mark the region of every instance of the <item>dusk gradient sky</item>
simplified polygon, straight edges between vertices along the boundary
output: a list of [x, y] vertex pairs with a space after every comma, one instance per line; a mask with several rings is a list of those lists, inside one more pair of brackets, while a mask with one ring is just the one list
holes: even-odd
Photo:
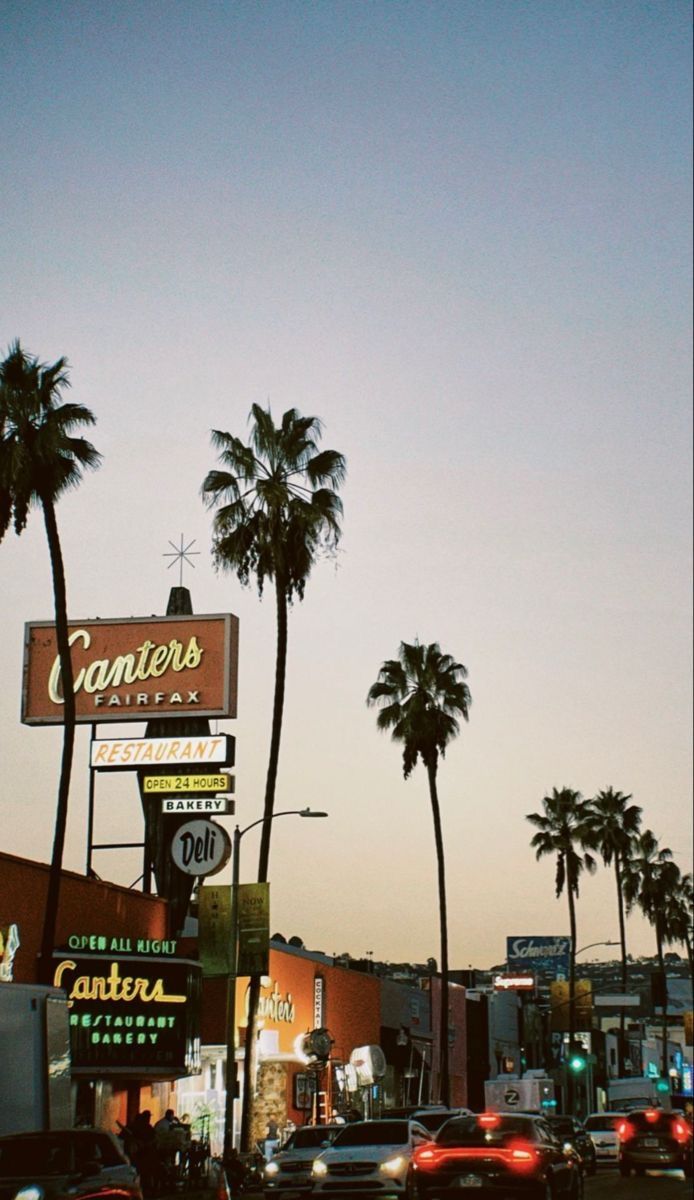
[[[162, 614], [177, 573], [163, 556], [182, 535], [201, 553], [184, 577], [197, 612], [235, 612], [241, 625], [239, 719], [222, 727], [237, 735], [237, 815], [242, 827], [261, 816], [276, 654], [274, 600], [213, 571], [201, 483], [214, 462], [212, 427], [245, 436], [252, 402], [320, 416], [326, 445], [346, 454], [344, 535], [336, 561], [320, 563], [290, 617], [287, 697], [276, 808], [325, 808], [329, 821], [277, 820], [271, 852], [272, 929], [301, 936], [311, 948], [398, 961], [439, 957], [434, 834], [423, 768], [403, 782], [400, 750], [378, 731], [365, 694], [401, 640], [435, 641], [469, 668], [471, 718], [447, 754], [439, 775], [447, 859], [452, 967], [501, 962], [507, 935], [568, 933], [567, 899], [554, 900], [554, 864], [535, 862], [526, 817], [554, 787], [629, 791], [683, 870], [692, 870], [691, 653], [691, 5], [683, 0], [393, 0], [123, 2], [111, 4], [10, 0], [3, 8], [0, 351], [16, 337], [44, 362], [68, 355], [75, 399], [93, 409], [103, 465], [58, 507], [71, 619]], [[40, 512], [18, 540], [10, 530], [0, 548], [0, 847], [12, 853], [49, 861], [62, 734], [19, 724], [24, 621], [53, 617], [50, 568]], [[136, 840], [143, 830], [135, 776], [97, 781], [97, 840]], [[581, 885], [578, 945], [619, 937], [612, 873], [603, 869]], [[78, 730], [65, 865], [85, 869], [88, 730]], [[141, 871], [136, 853], [100, 853], [97, 873], [129, 885]], [[636, 915], [627, 929], [632, 954], [654, 953], [654, 932]], [[256, 832], [244, 839], [241, 880], [255, 877]]]

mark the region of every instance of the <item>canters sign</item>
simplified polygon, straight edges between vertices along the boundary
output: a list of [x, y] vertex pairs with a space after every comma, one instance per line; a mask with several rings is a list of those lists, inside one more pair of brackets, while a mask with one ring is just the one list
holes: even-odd
[[130, 955], [88, 955], [69, 952], [54, 955], [54, 985], [67, 992], [73, 1074], [124, 1074], [168, 1079], [198, 1072], [200, 1063], [200, 1011], [201, 969], [199, 964], [181, 959], [167, 959]]
[[[152, 716], [195, 715], [203, 717], [237, 717], [238, 619], [229, 614], [82, 621], [69, 624], [77, 722], [142, 721]], [[64, 695], [54, 624], [47, 622], [32, 622], [25, 625], [25, 642], [22, 719], [27, 724], [58, 724], [63, 722]]]

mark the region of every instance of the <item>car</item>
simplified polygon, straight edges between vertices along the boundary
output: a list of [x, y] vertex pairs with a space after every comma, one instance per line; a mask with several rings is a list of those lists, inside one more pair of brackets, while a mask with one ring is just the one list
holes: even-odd
[[619, 1145], [619, 1172], [624, 1176], [629, 1176], [632, 1169], [640, 1176], [649, 1168], [666, 1169], [682, 1169], [689, 1179], [694, 1175], [694, 1139], [691, 1128], [682, 1114], [655, 1108], [629, 1110], [618, 1127]]
[[580, 1159], [574, 1150], [557, 1138], [542, 1115], [487, 1112], [451, 1119], [444, 1124], [429, 1144], [414, 1149], [408, 1179], [408, 1200], [446, 1200], [473, 1193], [480, 1197], [526, 1198], [536, 1200], [580, 1200], [583, 1194], [583, 1176]]
[[94, 1195], [117, 1194], [124, 1200], [143, 1200], [138, 1172], [126, 1156], [113, 1135], [94, 1129], [42, 1131], [0, 1136], [0, 1200], [63, 1200], [66, 1196], [73, 1200], [83, 1200]]
[[284, 1200], [291, 1200], [311, 1190], [312, 1186], [311, 1168], [314, 1160], [321, 1151], [332, 1142], [336, 1134], [345, 1127], [341, 1124], [327, 1124], [325, 1125], [305, 1126], [296, 1128], [283, 1143], [270, 1161], [266, 1163], [263, 1169], [263, 1187], [265, 1200], [270, 1200], [274, 1197], [280, 1197]]
[[578, 1155], [581, 1162], [584, 1173], [591, 1176], [596, 1173], [597, 1165], [596, 1151], [592, 1139], [578, 1119], [568, 1115], [546, 1114], [544, 1118], [553, 1132], [563, 1143], [571, 1146]]
[[597, 1165], [617, 1165], [619, 1150], [619, 1138], [616, 1129], [624, 1117], [624, 1112], [589, 1113], [584, 1122], [584, 1127], [593, 1142], [595, 1148]]
[[366, 1120], [343, 1126], [329, 1147], [316, 1158], [312, 1166], [313, 1194], [326, 1198], [348, 1192], [371, 1197], [383, 1196], [395, 1200], [404, 1195], [410, 1159], [416, 1147], [428, 1143], [431, 1135], [420, 1123], [408, 1118]]

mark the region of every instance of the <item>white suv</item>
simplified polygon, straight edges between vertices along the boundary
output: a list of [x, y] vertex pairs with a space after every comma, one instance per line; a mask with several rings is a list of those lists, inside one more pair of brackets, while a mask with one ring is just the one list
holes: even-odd
[[381, 1196], [396, 1200], [404, 1195], [410, 1159], [415, 1147], [431, 1140], [431, 1135], [418, 1121], [409, 1119], [381, 1119], [354, 1123], [343, 1126], [330, 1147], [322, 1152], [313, 1163], [312, 1174], [314, 1183], [313, 1192], [327, 1200], [331, 1196], [347, 1193], [374, 1197]]
[[278, 1197], [282, 1200], [296, 1200], [301, 1195], [311, 1190], [312, 1184], [311, 1167], [317, 1155], [331, 1143], [336, 1133], [343, 1129], [344, 1125], [330, 1124], [332, 1125], [303, 1126], [294, 1130], [280, 1148], [265, 1165], [263, 1172], [263, 1184], [265, 1200], [273, 1200]]

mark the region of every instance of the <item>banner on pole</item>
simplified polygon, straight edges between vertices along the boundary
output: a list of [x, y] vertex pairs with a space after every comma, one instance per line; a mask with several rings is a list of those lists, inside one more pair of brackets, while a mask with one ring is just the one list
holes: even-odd
[[198, 899], [199, 906], [198, 917], [199, 954], [204, 977], [228, 975], [232, 966], [231, 897], [231, 889], [229, 885], [215, 886], [205, 885], [199, 888]]
[[239, 884], [238, 893], [238, 957], [237, 974], [241, 976], [264, 975], [269, 974], [269, 932], [270, 924], [269, 883]]

